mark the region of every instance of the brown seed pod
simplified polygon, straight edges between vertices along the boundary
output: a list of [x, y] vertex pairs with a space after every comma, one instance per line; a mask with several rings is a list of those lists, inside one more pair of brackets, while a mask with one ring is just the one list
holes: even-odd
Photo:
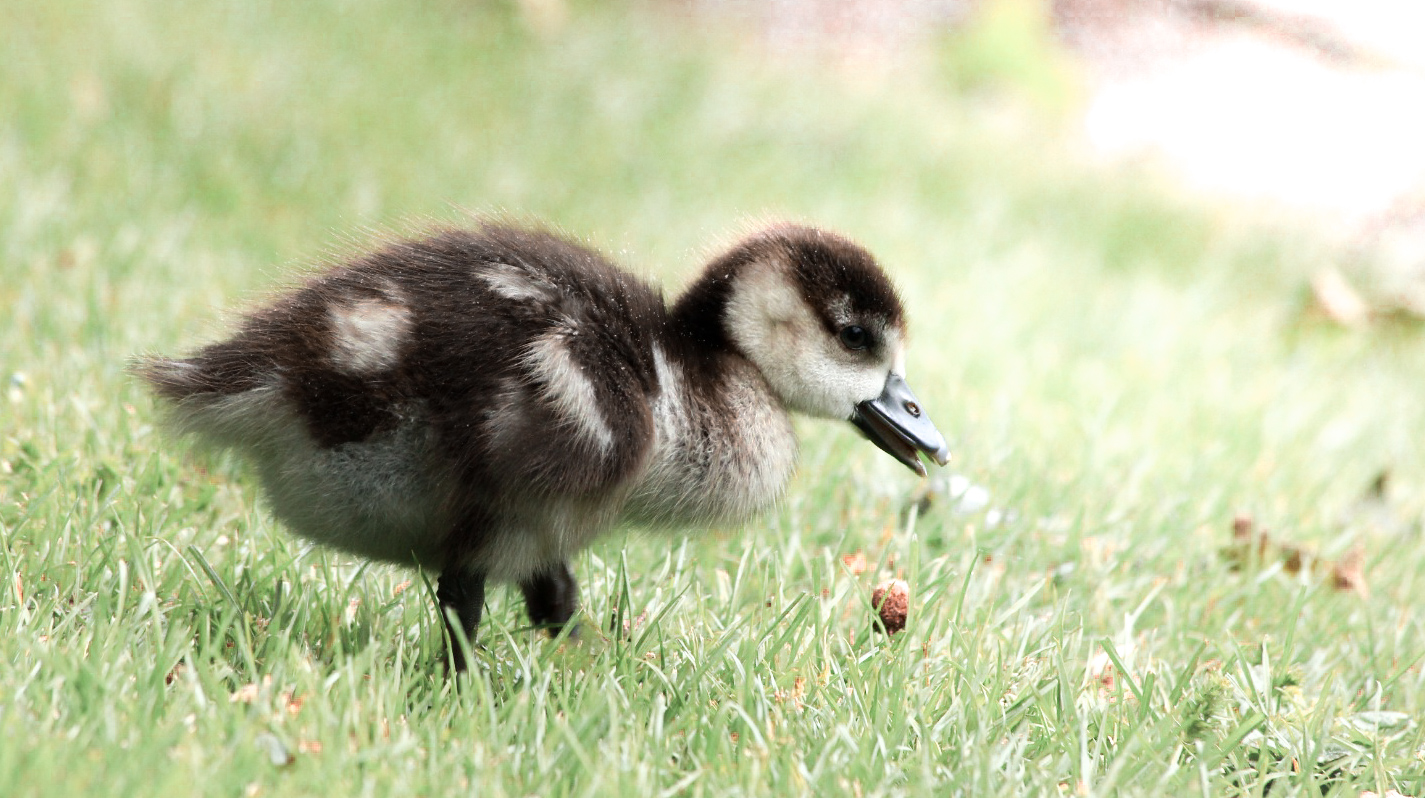
[[892, 635], [905, 628], [908, 610], [909, 596], [909, 585], [902, 579], [890, 579], [877, 586], [872, 592], [872, 605], [877, 609], [879, 618], [874, 624], [876, 631]]

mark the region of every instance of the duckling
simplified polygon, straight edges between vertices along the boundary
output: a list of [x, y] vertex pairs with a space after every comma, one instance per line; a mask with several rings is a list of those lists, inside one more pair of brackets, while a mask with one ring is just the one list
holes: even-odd
[[458, 635], [474, 641], [488, 581], [517, 584], [532, 622], [556, 632], [577, 612], [578, 589], [569, 559], [612, 526], [675, 527], [734, 523], [774, 503], [790, 479], [798, 447], [788, 413], [852, 422], [873, 443], [924, 477], [920, 452], [944, 466], [949, 447], [905, 382], [905, 313], [894, 287], [867, 250], [839, 235], [809, 226], [777, 224], [745, 238], [715, 258], [671, 306], [658, 291], [589, 248], [545, 230], [488, 219], [473, 229], [440, 229], [423, 238], [397, 241], [333, 267], [243, 319], [235, 335], [182, 359], [149, 358], [137, 372], [169, 407], [179, 429], [249, 460], [276, 517], [303, 538], [373, 560], [413, 565], [439, 573], [437, 592], [457, 669], [465, 667]]

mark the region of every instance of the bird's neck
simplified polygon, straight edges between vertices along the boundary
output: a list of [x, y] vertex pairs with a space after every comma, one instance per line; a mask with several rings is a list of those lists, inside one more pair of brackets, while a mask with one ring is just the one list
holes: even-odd
[[694, 362], [664, 353], [661, 347], [655, 350], [658, 370], [659, 393], [654, 403], [655, 443], [645, 471], [629, 500], [627, 520], [651, 526], [701, 525], [736, 522], [767, 507], [781, 495], [796, 461], [797, 443], [787, 411], [770, 390], [759, 372], [738, 354], [727, 352]]
[[669, 310], [668, 327], [672, 340], [670, 344], [681, 351], [689, 359], [711, 361], [724, 354], [735, 351], [735, 347], [726, 329], [725, 319], [732, 292], [732, 269], [717, 269], [714, 262], [678, 299]]
[[737, 521], [769, 505], [781, 494], [796, 461], [797, 445], [788, 413], [755, 366], [739, 352], [728, 336], [723, 322], [728, 295], [726, 279], [707, 273], [675, 302], [653, 351], [659, 392], [653, 404], [655, 445], [643, 476], [630, 498], [627, 520], [652, 526], [699, 525]]

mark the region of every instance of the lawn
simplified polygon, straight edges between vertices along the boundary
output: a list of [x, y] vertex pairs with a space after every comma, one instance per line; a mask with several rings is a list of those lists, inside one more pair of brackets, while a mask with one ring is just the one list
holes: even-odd
[[[54, 0], [0, 10], [0, 656], [0, 793], [6, 796], [569, 795], [1358, 795], [1364, 790], [1425, 794], [1425, 575], [1424, 341], [1410, 324], [1341, 331], [1313, 317], [1304, 299], [1307, 277], [1339, 256], [1305, 232], [1172, 195], [1143, 175], [1081, 165], [1066, 137], [1065, 105], [1044, 100], [1043, 70], [1003, 69], [1031, 91], [996, 93], [995, 35], [943, 39], [898, 67], [874, 70], [767, 49], [665, 4], [575, 4], [564, 19], [525, 12], [559, 3]], [[740, 529], [610, 534], [574, 563], [584, 590], [581, 639], [551, 641], [528, 628], [516, 596], [492, 590], [475, 673], [460, 685], [442, 675], [439, 625], [421, 574], [352, 560], [296, 542], [271, 520], [240, 462], [188, 449], [162, 431], [156, 407], [123, 369], [136, 353], [184, 351], [220, 334], [232, 314], [308, 266], [392, 234], [459, 219], [464, 209], [546, 219], [676, 290], [710, 250], [758, 218], [793, 217], [841, 230], [874, 250], [903, 289], [912, 319], [909, 377], [955, 451], [931, 489], [841, 424], [802, 422], [802, 470], [778, 509]], [[871, 588], [894, 575], [912, 586], [908, 628], [891, 638], [872, 630]]]

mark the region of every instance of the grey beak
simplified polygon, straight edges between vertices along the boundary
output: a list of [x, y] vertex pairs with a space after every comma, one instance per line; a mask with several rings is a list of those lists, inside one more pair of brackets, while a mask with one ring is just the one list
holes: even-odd
[[928, 416], [902, 376], [892, 373], [888, 377], [881, 395], [876, 399], [862, 402], [856, 406], [854, 415], [849, 419], [873, 443], [922, 476], [926, 476], [927, 471], [917, 455], [922, 451], [940, 465], [947, 465], [950, 455], [947, 443]]

